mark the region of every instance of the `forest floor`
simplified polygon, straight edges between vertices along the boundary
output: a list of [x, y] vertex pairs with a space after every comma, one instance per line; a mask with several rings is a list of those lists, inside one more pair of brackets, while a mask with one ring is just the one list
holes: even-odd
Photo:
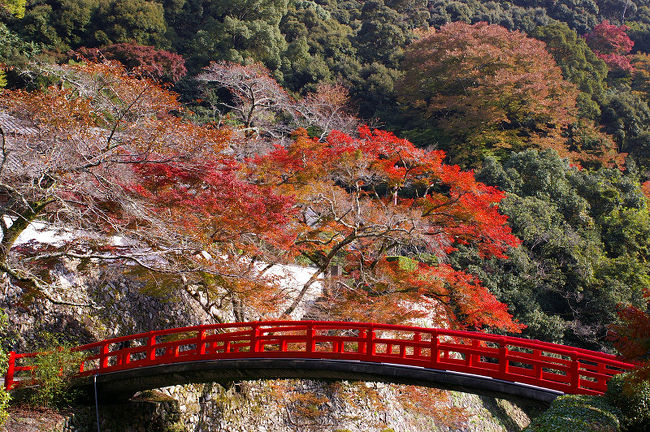
[[2, 432], [43, 432], [41, 431], [56, 432], [63, 431], [66, 421], [66, 417], [60, 413], [54, 410], [44, 408], [27, 406], [13, 406], [8, 409], [9, 417]]

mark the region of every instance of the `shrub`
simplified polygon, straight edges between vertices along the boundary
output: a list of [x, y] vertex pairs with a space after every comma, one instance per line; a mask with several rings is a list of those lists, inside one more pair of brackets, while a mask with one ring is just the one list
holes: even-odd
[[608, 404], [605, 397], [577, 395], [565, 395], [557, 398], [546, 412], [534, 419], [524, 432], [590, 432], [594, 431], [605, 432], [615, 432], [621, 430], [618, 418], [620, 414], [616, 408]]
[[622, 413], [620, 417], [622, 430], [628, 432], [641, 432], [650, 431], [650, 381], [637, 379], [632, 375], [627, 373], [625, 374], [620, 374], [609, 380], [606, 395], [608, 402], [617, 407]]
[[76, 392], [70, 388], [70, 382], [74, 375], [78, 373], [80, 364], [83, 357], [83, 353], [71, 351], [71, 347], [66, 344], [61, 344], [56, 337], [50, 334], [44, 334], [45, 348], [41, 351], [45, 353], [34, 358], [34, 367], [33, 376], [38, 385], [29, 399], [30, 403], [37, 406], [60, 407], [70, 404], [76, 398]]
[[[4, 386], [0, 386], [0, 426], [1, 428], [8, 418], [7, 408], [11, 399], [10, 394], [5, 390]], [[7, 355], [3, 348], [0, 342], [0, 374], [4, 375], [6, 372], [8, 364], [7, 363]], [[7, 324], [7, 316], [3, 309], [0, 309], [0, 334], [4, 333], [5, 328]]]

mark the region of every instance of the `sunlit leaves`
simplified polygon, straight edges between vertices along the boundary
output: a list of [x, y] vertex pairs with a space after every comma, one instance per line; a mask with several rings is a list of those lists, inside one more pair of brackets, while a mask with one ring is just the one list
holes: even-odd
[[618, 26], [610, 24], [608, 20], [604, 20], [594, 28], [591, 32], [586, 35], [586, 41], [589, 46], [609, 67], [613, 71], [631, 72], [633, 68], [627, 55], [633, 47], [634, 43], [626, 34], [628, 27], [624, 25]]
[[[298, 252], [310, 260], [324, 273], [336, 262], [343, 266], [344, 274], [331, 291], [325, 309], [336, 317], [369, 316], [381, 321], [400, 322], [431, 313], [444, 325], [480, 327], [493, 326], [516, 330], [504, 306], [498, 302], [473, 278], [442, 263], [446, 255], [458, 244], [474, 244], [486, 255], [502, 256], [506, 248], [517, 245], [496, 205], [504, 196], [497, 190], [477, 182], [471, 173], [442, 163], [444, 153], [423, 151], [387, 132], [360, 128], [358, 138], [338, 132], [331, 133], [323, 143], [308, 137], [305, 131], [297, 131], [291, 145], [278, 148], [267, 156], [258, 158], [255, 162], [259, 182], [295, 198], [298, 214], [292, 223], [296, 226], [295, 246]], [[403, 255], [416, 257], [423, 254], [430, 258], [414, 259], [412, 268], [403, 268], [392, 257]]]
[[457, 22], [443, 26], [440, 30], [428, 32], [408, 47], [404, 66], [405, 74], [398, 87], [400, 99], [406, 107], [426, 119], [429, 127], [442, 129], [451, 139], [449, 147], [452, 159], [468, 165], [475, 164], [488, 152], [497, 152], [501, 149], [514, 150], [533, 146], [563, 149], [563, 131], [575, 120], [577, 91], [574, 86], [563, 79], [561, 71], [546, 51], [543, 43], [527, 37], [521, 32], [510, 32], [502, 27], [483, 23], [473, 25]]

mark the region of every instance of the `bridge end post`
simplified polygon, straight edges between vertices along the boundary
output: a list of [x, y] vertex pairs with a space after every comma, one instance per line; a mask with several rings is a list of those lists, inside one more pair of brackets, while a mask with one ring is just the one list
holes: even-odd
[[5, 383], [4, 381], [5, 390], [8, 391], [12, 389], [14, 383], [13, 381], [15, 370], [16, 353], [12, 350], [8, 355], [8, 367], [7, 371], [5, 375]]

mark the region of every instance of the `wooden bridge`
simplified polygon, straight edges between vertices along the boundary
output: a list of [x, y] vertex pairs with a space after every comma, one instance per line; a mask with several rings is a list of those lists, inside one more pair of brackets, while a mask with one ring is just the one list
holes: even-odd
[[[77, 385], [89, 387], [93, 376], [104, 397], [129, 396], [140, 390], [193, 382], [230, 382], [239, 380], [283, 378], [344, 379], [391, 382], [421, 385], [503, 397], [528, 398], [548, 403], [561, 394], [603, 394], [609, 377], [636, 367], [608, 354], [533, 340], [475, 332], [369, 323], [318, 321], [270, 321], [196, 326], [155, 331], [105, 340], [73, 348], [85, 355], [80, 365]], [[18, 354], [11, 351], [5, 381], [5, 388], [11, 391], [32, 384], [33, 360], [39, 353]]]

